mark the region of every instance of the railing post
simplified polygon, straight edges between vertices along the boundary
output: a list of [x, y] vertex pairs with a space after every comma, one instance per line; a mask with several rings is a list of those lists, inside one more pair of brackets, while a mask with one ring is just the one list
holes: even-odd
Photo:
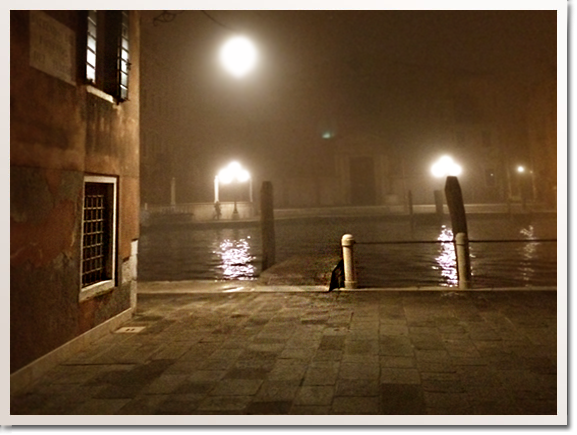
[[459, 289], [464, 290], [469, 289], [471, 277], [471, 273], [469, 249], [467, 233], [461, 232], [456, 234], [455, 239], [455, 244], [457, 267], [459, 285]]
[[344, 271], [345, 285], [345, 289], [357, 289], [357, 284], [354, 263], [353, 246], [355, 242], [354, 237], [349, 234], [345, 234], [342, 238], [341, 242], [343, 254]]

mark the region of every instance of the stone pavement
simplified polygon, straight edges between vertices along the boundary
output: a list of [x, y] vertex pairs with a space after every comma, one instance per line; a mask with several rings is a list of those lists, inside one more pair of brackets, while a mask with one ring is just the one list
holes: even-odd
[[229, 285], [218, 290], [200, 288], [170, 292], [172, 283], [151, 285], [138, 296], [138, 307], [134, 318], [115, 333], [109, 334], [51, 370], [28, 390], [11, 397], [11, 414], [104, 414], [173, 414], [234, 414], [238, 415], [291, 414], [382, 414], [386, 415], [427, 414], [532, 414], [557, 414], [557, 291], [435, 291], [359, 290], [325, 292], [318, 288], [260, 288]]

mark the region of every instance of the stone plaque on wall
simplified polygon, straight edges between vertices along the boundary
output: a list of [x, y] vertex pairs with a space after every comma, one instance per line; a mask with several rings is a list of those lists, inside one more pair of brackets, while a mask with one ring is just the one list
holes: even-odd
[[75, 84], [75, 67], [75, 36], [73, 31], [47, 14], [40, 11], [30, 11], [30, 65], [35, 68], [71, 84]]

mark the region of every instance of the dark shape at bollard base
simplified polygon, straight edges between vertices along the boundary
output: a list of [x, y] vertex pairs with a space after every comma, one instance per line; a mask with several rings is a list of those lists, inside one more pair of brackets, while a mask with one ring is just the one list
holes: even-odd
[[329, 292], [335, 289], [345, 288], [344, 269], [344, 262], [342, 258], [332, 272], [329, 287]]

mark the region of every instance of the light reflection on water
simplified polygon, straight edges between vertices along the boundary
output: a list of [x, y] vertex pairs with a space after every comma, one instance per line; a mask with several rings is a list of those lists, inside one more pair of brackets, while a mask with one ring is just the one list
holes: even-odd
[[234, 239], [224, 239], [219, 245], [217, 250], [213, 251], [220, 259], [220, 263], [217, 268], [222, 270], [222, 276], [226, 279], [250, 279], [256, 275], [256, 269], [252, 262], [257, 258], [251, 254], [249, 241], [250, 235], [246, 238]]
[[452, 230], [444, 225], [442, 225], [440, 234], [437, 238], [437, 240], [442, 242], [439, 248], [439, 254], [435, 259], [438, 264], [432, 267], [435, 270], [441, 270], [441, 276], [447, 281], [441, 283], [441, 285], [452, 286], [458, 286], [458, 277], [455, 248], [453, 241], [453, 234]]
[[[356, 244], [355, 249], [355, 262], [361, 287], [457, 286], [457, 276], [453, 239], [450, 223], [424, 223], [416, 226], [413, 233], [409, 222], [369, 220], [335, 219], [329, 222], [325, 220], [300, 222], [280, 221], [275, 223], [276, 241], [276, 262], [280, 263], [294, 256], [340, 256], [340, 240], [343, 234], [352, 233], [358, 242], [410, 240], [419, 241], [438, 241], [443, 243], [411, 244]], [[180, 228], [158, 229], [142, 232], [139, 246], [139, 281], [206, 279], [256, 279], [261, 272], [262, 248], [260, 227], [255, 226], [244, 228]], [[556, 285], [557, 271], [557, 243], [521, 243], [471, 243], [470, 248], [473, 283], [474, 287], [545, 285]], [[469, 238], [473, 240], [524, 240], [556, 238], [556, 218], [542, 218], [529, 223], [508, 219], [481, 218], [469, 220]]]
[[[520, 270], [523, 281], [530, 282], [535, 274], [535, 270], [532, 266], [534, 262], [535, 255], [538, 248], [539, 243], [524, 243], [522, 249], [522, 259], [520, 267]], [[523, 238], [529, 240], [535, 239], [535, 231], [533, 225], [529, 225], [529, 226], [520, 230], [520, 233]]]

